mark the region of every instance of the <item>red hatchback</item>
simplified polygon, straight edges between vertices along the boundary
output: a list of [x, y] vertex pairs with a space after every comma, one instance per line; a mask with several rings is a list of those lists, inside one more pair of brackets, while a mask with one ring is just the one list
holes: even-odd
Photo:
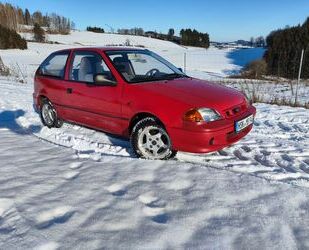
[[189, 77], [180, 70], [156, 54], [148, 50], [140, 49], [108, 48], [79, 48], [59, 51], [51, 54], [40, 66], [35, 75], [34, 94], [33, 94], [35, 106], [40, 113], [43, 124], [49, 127], [61, 127], [64, 121], [75, 123], [114, 134], [130, 138], [132, 147], [137, 156], [149, 159], [167, 159], [173, 157], [177, 151], [183, 151], [195, 153], [204, 153], [219, 150], [241, 139], [252, 129], [256, 109], [251, 105], [242, 93], [227, 87]]

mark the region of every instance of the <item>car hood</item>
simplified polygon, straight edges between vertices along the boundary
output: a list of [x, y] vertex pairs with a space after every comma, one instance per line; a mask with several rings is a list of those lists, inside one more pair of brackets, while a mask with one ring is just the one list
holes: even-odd
[[139, 84], [139, 87], [148, 92], [152, 92], [157, 95], [160, 95], [162, 99], [166, 97], [192, 108], [199, 108], [203, 107], [210, 108], [214, 109], [220, 112], [240, 104], [245, 101], [244, 95], [240, 92], [231, 88], [220, 85], [215, 83], [211, 83], [207, 81], [191, 78], [181, 78], [172, 80]]

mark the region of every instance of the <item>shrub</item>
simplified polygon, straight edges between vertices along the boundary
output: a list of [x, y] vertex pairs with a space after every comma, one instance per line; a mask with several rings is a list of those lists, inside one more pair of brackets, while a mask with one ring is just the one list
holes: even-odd
[[16, 49], [14, 48], [21, 49], [27, 49], [27, 44], [26, 40], [21, 37], [16, 31], [12, 30], [11, 30], [0, 25], [0, 49]]
[[259, 60], [256, 60], [249, 63], [244, 69], [241, 75], [247, 78], [261, 79], [263, 75], [265, 75], [267, 72], [267, 64], [265, 60], [263, 59]]
[[38, 23], [35, 23], [33, 29], [33, 37], [34, 41], [39, 42], [45, 42], [45, 32]]

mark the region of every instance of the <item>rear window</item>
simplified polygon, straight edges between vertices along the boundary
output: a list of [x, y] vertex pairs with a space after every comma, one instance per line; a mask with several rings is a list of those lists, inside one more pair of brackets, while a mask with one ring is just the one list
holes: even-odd
[[60, 78], [64, 78], [65, 70], [66, 63], [69, 55], [69, 52], [67, 51], [63, 52], [60, 52], [52, 54], [42, 63], [39, 69], [39, 75], [55, 77]]

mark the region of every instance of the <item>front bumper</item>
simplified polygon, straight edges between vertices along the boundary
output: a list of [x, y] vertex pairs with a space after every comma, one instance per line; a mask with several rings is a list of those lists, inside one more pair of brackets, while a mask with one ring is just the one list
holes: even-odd
[[232, 144], [238, 141], [250, 132], [253, 126], [251, 125], [236, 134], [235, 129], [235, 122], [244, 118], [252, 114], [255, 116], [257, 110], [251, 105], [245, 112], [238, 116], [231, 119], [225, 119], [214, 123], [210, 126], [204, 124], [193, 124], [186, 126], [185, 124], [183, 128], [168, 128], [168, 131], [171, 138], [174, 150], [175, 150], [193, 153], [206, 153], [219, 150]]

